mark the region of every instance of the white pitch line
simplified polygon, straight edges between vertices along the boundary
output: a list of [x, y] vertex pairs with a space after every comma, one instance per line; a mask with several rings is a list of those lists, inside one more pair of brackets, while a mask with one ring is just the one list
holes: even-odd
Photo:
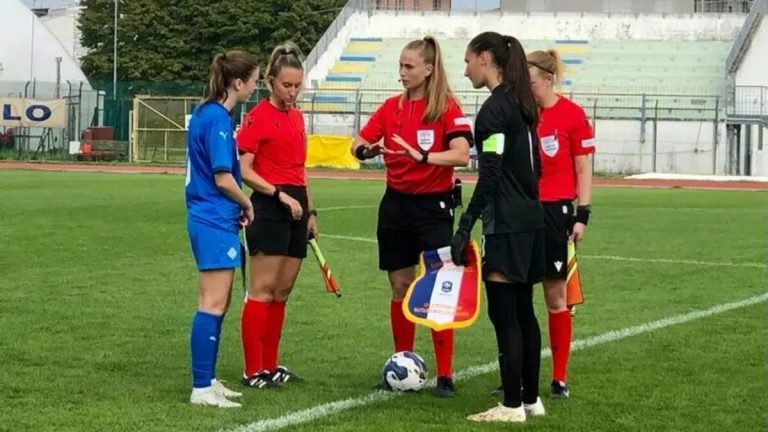
[[363, 242], [370, 243], [377, 243], [376, 239], [367, 238], [363, 237], [347, 236], [321, 233], [320, 235], [323, 237], [328, 238], [344, 240]]
[[[768, 265], [762, 263], [750, 262], [745, 262], [741, 263], [735, 262], [718, 262], [676, 259], [654, 258], [648, 258], [630, 257], [606, 255], [576, 255], [581, 259], [611, 260], [615, 261], [638, 262], [673, 264], [695, 265], [704, 266], [731, 267], [766, 268]], [[321, 234], [324, 237], [336, 239], [372, 243], [377, 243], [376, 239], [362, 237], [348, 236], [329, 234]]]
[[660, 258], [642, 258], [604, 255], [577, 255], [578, 258], [605, 260], [658, 263], [673, 264], [684, 264], [706, 266], [735, 267], [766, 268], [766, 264], [751, 262], [738, 263], [730, 262], [716, 262], [689, 260], [668, 259]]
[[[571, 350], [575, 352], [583, 349], [621, 340], [634, 336], [655, 331], [676, 325], [682, 324], [765, 302], [768, 300], [768, 292], [739, 301], [722, 304], [706, 309], [696, 310], [689, 313], [672, 316], [634, 326], [608, 332], [587, 338], [573, 341]], [[310, 408], [289, 413], [277, 418], [261, 420], [235, 428], [224, 430], [228, 432], [256, 432], [276, 430], [307, 423], [319, 419], [340, 413], [347, 410], [393, 399], [402, 394], [391, 392], [377, 391], [361, 397], [345, 399], [323, 404]], [[456, 382], [493, 372], [499, 367], [497, 361], [481, 365], [474, 366], [461, 370], [453, 376]], [[541, 353], [542, 358], [547, 358], [551, 356], [550, 348], [544, 348]], [[428, 387], [434, 387], [434, 379], [429, 382]]]
[[339, 206], [333, 207], [317, 208], [318, 212], [329, 211], [335, 211], [355, 209], [369, 209], [378, 208], [378, 206], [374, 205], [361, 205], [357, 206]]

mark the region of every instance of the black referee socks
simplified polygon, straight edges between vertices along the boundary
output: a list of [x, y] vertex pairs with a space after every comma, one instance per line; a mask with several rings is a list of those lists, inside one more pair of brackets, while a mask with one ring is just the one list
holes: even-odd
[[[523, 402], [531, 404], [536, 402], [539, 395], [538, 383], [540, 367], [541, 333], [533, 308], [533, 288], [531, 284], [521, 284], [486, 281], [489, 316], [495, 330], [499, 354], [499, 364], [504, 394], [504, 405], [510, 407], [519, 407]], [[521, 383], [523, 388], [521, 393]]]

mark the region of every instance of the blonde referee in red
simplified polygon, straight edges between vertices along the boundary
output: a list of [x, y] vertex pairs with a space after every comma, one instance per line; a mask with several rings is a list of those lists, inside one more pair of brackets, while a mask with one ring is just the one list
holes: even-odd
[[[542, 172], [539, 182], [539, 191], [545, 214], [546, 226], [546, 272], [543, 284], [548, 314], [550, 345], [552, 353], [552, 368], [551, 397], [555, 399], [566, 399], [570, 397], [566, 374], [572, 336], [572, 318], [566, 302], [567, 250], [569, 241], [579, 242], [583, 239], [591, 211], [590, 202], [592, 179], [590, 155], [595, 152], [595, 138], [588, 118], [582, 107], [556, 92], [562, 77], [563, 67], [557, 51], [534, 51], [527, 55], [533, 93], [540, 110], [540, 119], [537, 131], [540, 139], [540, 153]], [[574, 215], [574, 200], [578, 203]]]
[[[390, 316], [395, 351], [413, 351], [416, 325], [407, 320], [402, 310], [402, 302], [408, 287], [415, 278], [415, 269], [422, 251], [449, 246], [453, 237], [454, 205], [452, 194], [453, 186], [453, 167], [467, 165], [472, 138], [471, 123], [462, 112], [449, 86], [439, 46], [434, 38], [428, 36], [408, 43], [402, 51], [399, 62], [399, 77], [405, 92], [384, 101], [360, 132], [352, 147], [352, 152], [361, 160], [383, 154], [386, 171], [387, 188], [379, 207], [377, 232], [380, 269], [388, 272], [391, 289]], [[454, 340], [454, 330], [431, 331], [437, 366], [437, 383], [435, 394], [440, 397], [453, 397], [452, 363]]]
[[299, 376], [278, 363], [280, 342], [285, 319], [287, 302], [293, 290], [303, 260], [306, 256], [308, 234], [317, 235], [317, 212], [313, 207], [311, 194], [307, 183], [305, 166], [307, 150], [307, 139], [303, 115], [295, 105], [304, 81], [303, 59], [296, 44], [288, 42], [274, 49], [263, 75], [271, 95], [254, 107], [245, 118], [243, 127], [237, 137], [243, 181], [254, 190], [251, 199], [255, 214], [253, 223], [246, 228], [247, 243], [250, 254], [250, 281], [247, 298], [243, 308], [241, 327], [244, 356], [244, 371], [243, 384], [248, 387], [263, 389], [279, 387], [283, 383], [299, 380]]

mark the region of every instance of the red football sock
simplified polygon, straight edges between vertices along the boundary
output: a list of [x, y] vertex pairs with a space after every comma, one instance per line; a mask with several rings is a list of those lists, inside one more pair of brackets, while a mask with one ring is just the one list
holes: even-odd
[[570, 353], [572, 334], [572, 320], [570, 311], [566, 310], [561, 312], [548, 314], [549, 328], [550, 346], [552, 353], [552, 379], [565, 382], [567, 377], [566, 371]]
[[264, 332], [266, 327], [269, 306], [270, 304], [248, 298], [244, 304], [241, 320], [241, 334], [245, 364], [244, 369], [246, 377], [250, 377], [259, 371], [263, 369], [262, 357]]
[[402, 301], [391, 300], [390, 307], [390, 316], [395, 352], [406, 351], [413, 351], [415, 334], [415, 324], [407, 320], [402, 310]]
[[272, 372], [276, 371], [278, 364], [278, 357], [279, 345], [285, 317], [285, 310], [286, 302], [274, 302], [270, 304], [266, 328], [264, 335], [263, 368]]
[[447, 377], [452, 378], [452, 361], [454, 346], [454, 329], [439, 331], [432, 330], [432, 337], [437, 367], [437, 377]]

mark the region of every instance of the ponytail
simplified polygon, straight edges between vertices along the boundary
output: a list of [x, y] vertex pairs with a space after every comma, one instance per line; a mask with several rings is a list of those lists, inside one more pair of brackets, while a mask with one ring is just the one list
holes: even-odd
[[527, 61], [530, 66], [533, 66], [552, 80], [555, 87], [559, 87], [564, 75], [565, 68], [560, 56], [559, 52], [553, 49], [550, 49], [546, 51], [535, 51], [527, 55]]
[[531, 80], [525, 53], [524, 49], [518, 40], [511, 36], [504, 36], [509, 52], [507, 61], [504, 67], [504, 81], [508, 84], [510, 93], [514, 96], [522, 112], [527, 124], [535, 129], [538, 122], [539, 111], [530, 84]]
[[275, 79], [283, 68], [294, 68], [303, 71], [303, 56], [298, 46], [289, 40], [274, 49], [271, 55], [264, 75], [265, 81], [270, 90], [272, 90], [272, 84]]
[[[423, 39], [415, 40], [407, 44], [404, 49], [419, 51], [425, 64], [433, 65], [433, 70], [431, 75], [427, 77], [425, 93], [426, 107], [422, 120], [427, 124], [437, 122], [446, 111], [450, 100], [457, 104], [457, 102], [449, 83], [440, 46], [433, 36], [425, 36]], [[404, 93], [401, 99], [401, 105], [406, 95]]]
[[208, 102], [216, 100], [226, 100], [227, 96], [227, 87], [224, 75], [222, 64], [225, 58], [225, 54], [220, 53], [215, 55], [210, 67], [209, 81], [205, 101]]
[[228, 89], [236, 79], [247, 81], [258, 67], [258, 63], [255, 57], [243, 51], [230, 51], [225, 54], [220, 53], [215, 55], [210, 66], [209, 79], [204, 98], [204, 102], [221, 101], [225, 101], [228, 97]]
[[476, 36], [469, 44], [468, 49], [474, 53], [489, 52], [495, 66], [501, 73], [502, 81], [508, 86], [508, 91], [519, 107], [525, 122], [534, 131], [538, 123], [538, 109], [532, 91], [530, 83], [530, 76], [523, 47], [515, 37], [492, 32], [485, 32]]

